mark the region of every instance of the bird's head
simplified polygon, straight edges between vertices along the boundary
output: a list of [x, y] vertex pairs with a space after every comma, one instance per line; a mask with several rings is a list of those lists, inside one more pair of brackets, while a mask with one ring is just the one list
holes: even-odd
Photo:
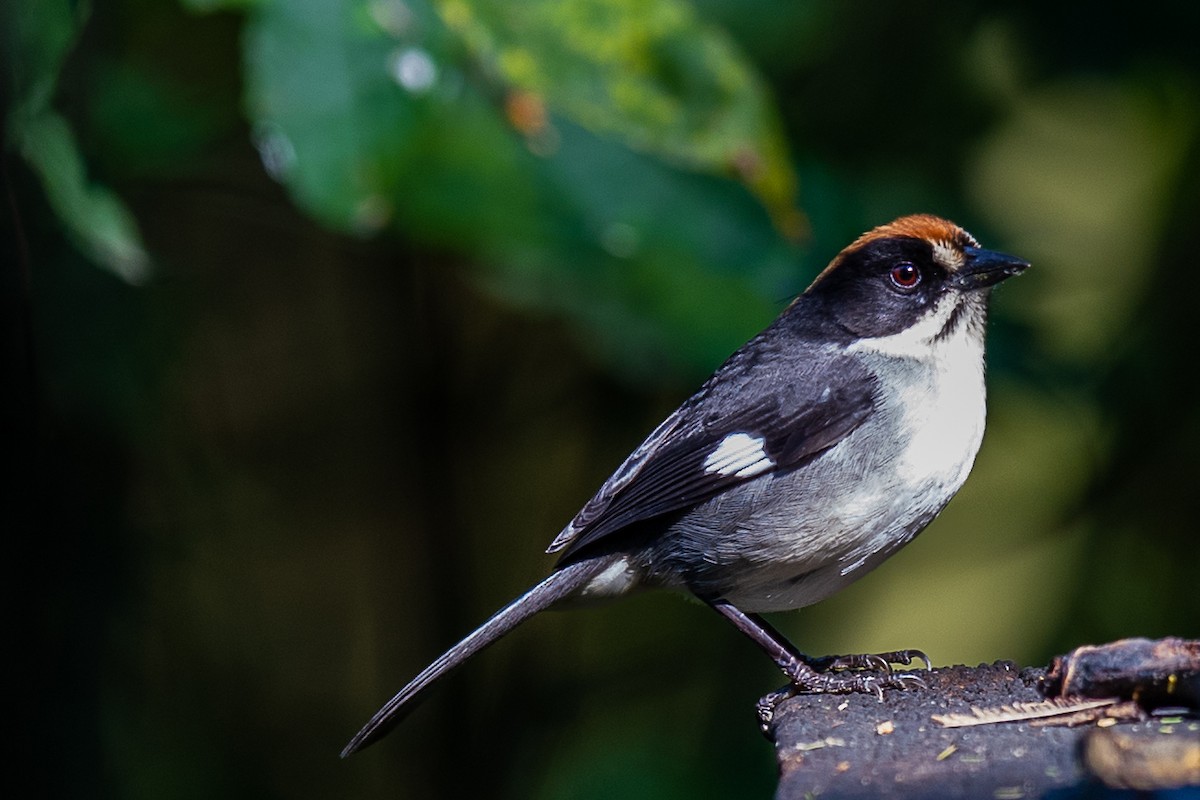
[[931, 215], [910, 215], [868, 231], [839, 253], [803, 294], [805, 306], [818, 308], [855, 341], [877, 343], [877, 348], [899, 355], [920, 355], [937, 343], [964, 333], [982, 344], [989, 288], [1029, 267], [1025, 260], [982, 248], [972, 235], [950, 221]]

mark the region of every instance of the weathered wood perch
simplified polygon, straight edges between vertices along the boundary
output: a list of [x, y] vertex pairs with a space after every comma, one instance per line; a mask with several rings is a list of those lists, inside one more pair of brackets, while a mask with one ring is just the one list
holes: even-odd
[[[1020, 669], [1009, 663], [941, 668], [921, 673], [928, 688], [888, 692], [882, 703], [870, 695], [801, 695], [779, 703], [765, 732], [775, 744], [780, 769], [779, 800], [800, 800], [813, 797], [970, 798], [1105, 797], [1109, 789], [1176, 790], [1158, 797], [1200, 797], [1200, 642], [1166, 639], [1157, 641], [1127, 640], [1100, 647], [1079, 648], [1046, 668]], [[1059, 697], [1064, 683], [1071, 696]]]

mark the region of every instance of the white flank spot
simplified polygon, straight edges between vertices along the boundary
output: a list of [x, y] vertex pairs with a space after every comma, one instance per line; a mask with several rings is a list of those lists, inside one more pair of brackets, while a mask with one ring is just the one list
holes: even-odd
[[735, 433], [725, 437], [720, 444], [708, 457], [704, 463], [704, 468], [707, 473], [746, 478], [762, 473], [773, 467], [774, 463], [765, 452], [763, 438], [744, 433]]
[[585, 598], [595, 598], [614, 597], [627, 593], [636, 584], [636, 577], [627, 558], [620, 558], [602, 571], [588, 582], [581, 592], [581, 596]]

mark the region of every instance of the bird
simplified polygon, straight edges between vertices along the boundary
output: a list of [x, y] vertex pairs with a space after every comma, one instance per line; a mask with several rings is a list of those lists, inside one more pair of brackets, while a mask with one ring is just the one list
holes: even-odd
[[931, 214], [913, 214], [874, 228], [855, 239], [767, 327], [736, 351], [635, 449], [553, 540], [547, 551], [559, 559], [547, 577], [503, 608], [421, 672], [375, 713], [342, 751], [343, 758], [383, 738], [448, 673], [540, 611], [579, 602], [615, 598], [645, 589], [668, 589], [692, 595], [727, 619], [772, 659], [788, 679], [788, 686], [758, 702], [764, 723], [778, 700], [797, 691], [821, 693], [874, 692], [922, 684], [911, 672], [893, 673], [889, 664], [929, 659], [919, 650], [813, 659], [800, 652], [760, 615], [764, 612], [794, 610], [814, 604], [866, 574], [914, 538], [938, 515], [967, 479], [982, 441], [985, 424], [985, 337], [992, 287], [1030, 266], [1025, 260], [984, 248], [959, 225]]

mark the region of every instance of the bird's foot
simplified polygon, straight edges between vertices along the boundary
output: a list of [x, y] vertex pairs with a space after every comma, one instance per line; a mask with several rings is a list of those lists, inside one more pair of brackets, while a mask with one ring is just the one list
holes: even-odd
[[918, 660], [923, 662], [926, 670], [932, 669], [931, 659], [922, 651], [914, 648], [873, 654], [862, 654], [818, 657], [810, 659], [808, 663], [815, 669], [820, 671], [861, 670], [865, 669], [881, 671], [888, 674], [892, 673], [892, 663], [907, 666]]
[[931, 662], [923, 651], [910, 649], [883, 653], [821, 657], [807, 661], [797, 659], [778, 665], [790, 681], [788, 685], [759, 699], [755, 709], [763, 732], [767, 731], [779, 703], [799, 693], [821, 694], [872, 693], [882, 702], [884, 689], [892, 688], [897, 689], [925, 688], [927, 684], [918, 676], [909, 672], [895, 673], [891, 664], [909, 665], [915, 661], [923, 661], [926, 669], [931, 669]]

